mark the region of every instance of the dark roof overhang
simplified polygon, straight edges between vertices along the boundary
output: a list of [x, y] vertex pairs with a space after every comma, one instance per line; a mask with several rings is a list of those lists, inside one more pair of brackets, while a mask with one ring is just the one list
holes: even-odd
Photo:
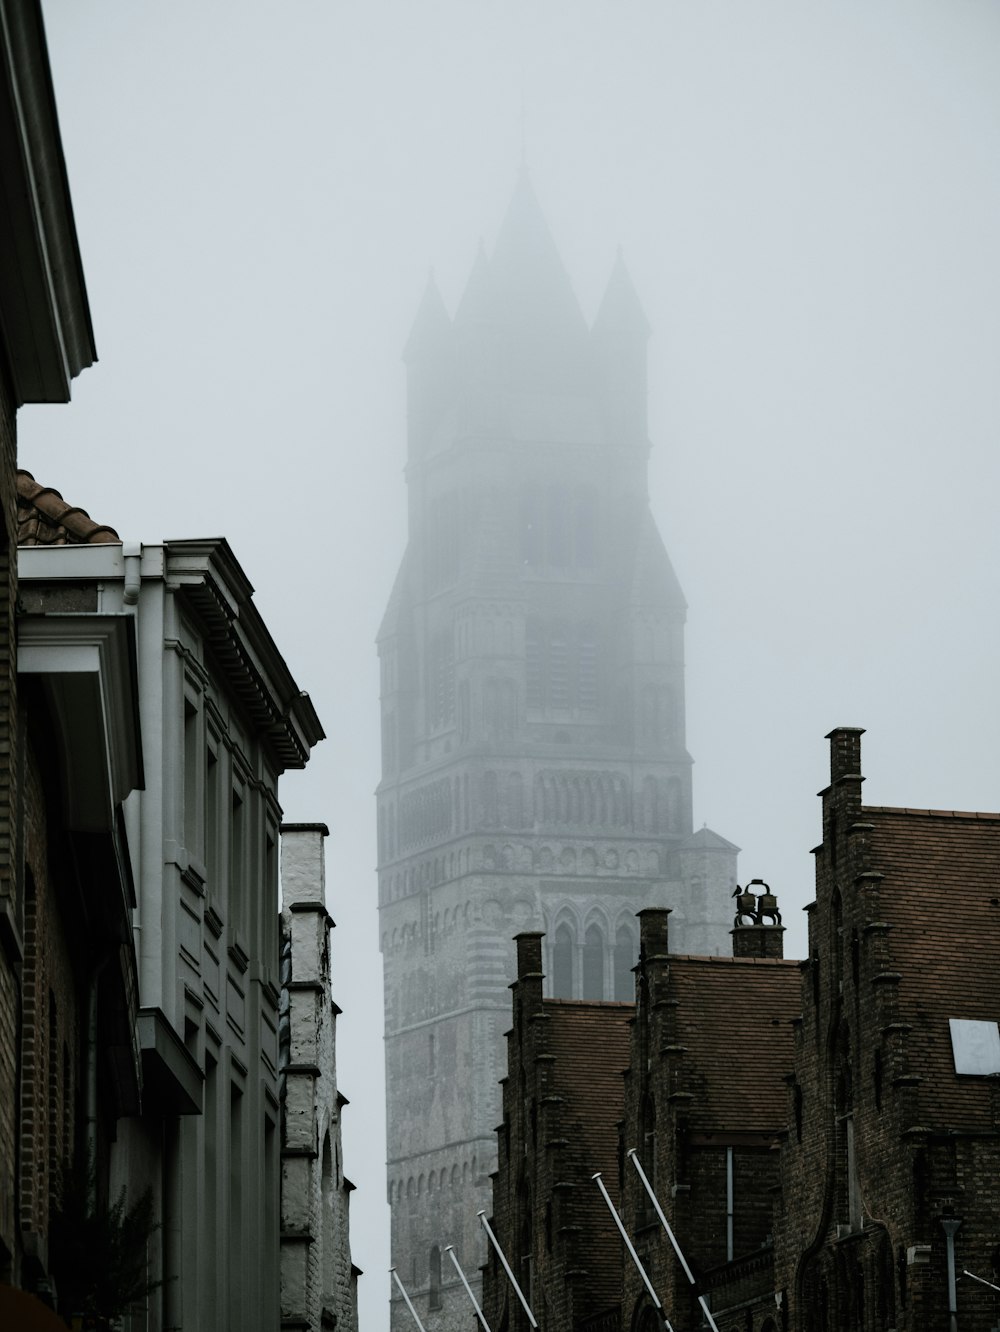
[[71, 380], [97, 359], [57, 116], [40, 4], [35, 0], [0, 0], [0, 332], [18, 404], [69, 400]]

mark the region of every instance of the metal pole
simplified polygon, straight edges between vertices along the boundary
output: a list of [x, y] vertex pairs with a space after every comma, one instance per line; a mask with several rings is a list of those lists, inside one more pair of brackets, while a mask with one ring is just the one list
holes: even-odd
[[950, 1332], [957, 1332], [957, 1292], [954, 1237], [963, 1222], [958, 1218], [942, 1218], [941, 1224], [946, 1236], [947, 1275], [949, 1310], [949, 1322]]
[[473, 1306], [478, 1318], [486, 1332], [492, 1332], [474, 1295], [456, 1256], [452, 1245], [446, 1245], [445, 1250], [449, 1255]]
[[993, 1283], [972, 1273], [964, 1268], [961, 1274], [987, 1286], [995, 1291], [1000, 1292], [1000, 1287]]
[[[653, 1205], [659, 1219], [665, 1230], [690, 1284], [695, 1286], [695, 1279], [664, 1213], [639, 1160], [635, 1149], [630, 1149], [627, 1154], [632, 1160], [634, 1166]], [[703, 1296], [698, 1296], [698, 1301], [713, 1332], [719, 1332], [717, 1325]]]
[[527, 1302], [503, 1252], [486, 1218], [485, 1210], [480, 1210], [477, 1214], [483, 1226], [526, 1313], [533, 1328], [538, 1329], [538, 1324], [534, 1315]]
[[618, 1213], [614, 1206], [605, 1186], [600, 1172], [594, 1174], [592, 1178], [597, 1184], [626, 1246], [630, 1256], [643, 1281], [656, 1309], [662, 1309], [662, 1305], [640, 1260], [634, 1248]]
[[420, 1332], [426, 1332], [415, 1310], [395, 1267], [390, 1267], [390, 1272], [393, 1276], [405, 1302]]

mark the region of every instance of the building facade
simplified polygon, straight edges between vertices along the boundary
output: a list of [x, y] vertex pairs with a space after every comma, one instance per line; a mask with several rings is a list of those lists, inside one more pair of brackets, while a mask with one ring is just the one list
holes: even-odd
[[[823, 837], [816, 853], [816, 897], [809, 911], [809, 955], [802, 963], [783, 960], [777, 902], [766, 887], [739, 895], [731, 958], [674, 954], [667, 910], [644, 910], [622, 1101], [610, 1088], [624, 1056], [612, 1034], [620, 1006], [605, 1003], [574, 1019], [591, 1033], [568, 1048], [560, 1040], [560, 1002], [541, 998], [539, 939], [522, 935], [492, 1221], [543, 1332], [660, 1332], [665, 1314], [676, 1332], [702, 1332], [708, 1308], [720, 1332], [925, 1332], [940, 1328], [988, 1330], [1000, 1324], [1000, 1030], [996, 980], [1000, 959], [996, 874], [1000, 859], [1000, 815], [863, 805], [860, 730], [842, 727], [830, 735], [831, 781], [823, 796]], [[529, 1322], [497, 1261], [486, 1266], [486, 1307], [492, 1328], [526, 1332]], [[590, 1166], [601, 1171], [661, 1308], [616, 1237], [612, 1217], [595, 1215]], [[635, 1152], [684, 1253], [685, 1269], [658, 1218], [630, 1156]], [[576, 1307], [569, 1295], [588, 1286], [606, 1291], [621, 1280], [619, 1305], [597, 1298]], [[617, 1169], [604, 1165], [617, 1136]]]
[[112, 542], [38, 542], [37, 524], [54, 505], [53, 494], [23, 477], [24, 523], [35, 531], [35, 543], [19, 550], [20, 596], [26, 613], [21, 634], [47, 653], [48, 670], [79, 675], [101, 633], [127, 645], [118, 654], [138, 675], [134, 712], [120, 719], [104, 698], [69, 710], [82, 726], [104, 716], [112, 756], [123, 750], [128, 719], [141, 730], [144, 775], [116, 823], [118, 860], [136, 888], [131, 932], [139, 986], [134, 1040], [141, 1063], [141, 1105], [118, 1118], [110, 1155], [109, 1199], [124, 1191], [129, 1206], [148, 1192], [153, 1222], [145, 1263], [149, 1288], [123, 1321], [127, 1332], [183, 1328], [273, 1329], [279, 1322], [279, 1185], [283, 1129], [278, 1092], [279, 928], [278, 872], [280, 812], [276, 785], [283, 770], [303, 765], [323, 732], [308, 697], [299, 690], [252, 602], [252, 588], [223, 539], [140, 546]]
[[830, 734], [830, 784], [822, 793], [822, 840], [816, 849], [816, 898], [809, 910], [809, 955], [805, 964], [790, 1097], [789, 1133], [781, 1155], [781, 1191], [776, 1209], [776, 1293], [789, 1306], [791, 1329], [927, 1332], [943, 1326], [987, 1329], [1000, 1325], [1000, 1287], [1000, 921], [996, 882], [1000, 859], [1000, 814], [870, 806], [862, 803], [861, 729], [841, 728]]
[[358, 1269], [352, 1265], [349, 1237], [349, 1200], [353, 1186], [344, 1174], [340, 1112], [349, 1103], [338, 1089], [336, 1073], [336, 1019], [340, 1010], [332, 999], [330, 933], [334, 923], [326, 907], [324, 840], [329, 832], [323, 824], [283, 824], [281, 830], [281, 998], [278, 1045], [279, 1089], [283, 1118], [281, 1201], [281, 1327], [289, 1332], [314, 1332], [335, 1327], [342, 1332], [358, 1332], [357, 1295]]
[[636, 912], [649, 904], [673, 907], [679, 948], [711, 953], [727, 948], [736, 848], [707, 829], [692, 834], [691, 760], [685, 745], [683, 595], [648, 507], [646, 369], [648, 326], [620, 258], [592, 327], [587, 327], [528, 180], [522, 174], [490, 260], [480, 253], [453, 320], [430, 284], [407, 345], [409, 540], [379, 636], [384, 770], [378, 792], [380, 926], [385, 979], [388, 1164], [393, 1263], [424, 1311], [434, 1303], [439, 1327], [465, 1318], [466, 1297], [453, 1274], [434, 1286], [433, 1256], [450, 1244], [474, 1276], [485, 1255], [475, 1212], [488, 1203], [514, 962], [510, 938], [524, 929], [545, 930], [545, 970], [552, 995], [595, 1000], [630, 997], [637, 946]]
[[[31, 1028], [45, 1042], [40, 1064], [49, 1054], [49, 988], [37, 972], [27, 973], [26, 930], [39, 922], [26, 916], [24, 851], [26, 804], [22, 780], [26, 764], [37, 777], [39, 755], [29, 764], [19, 715], [16, 648], [17, 410], [25, 403], [69, 401], [71, 380], [94, 361], [96, 355], [66, 173], [41, 12], [38, 0], [0, 0], [0, 1293], [45, 1278], [47, 1223], [38, 1232], [39, 1207], [19, 1207], [19, 1186], [25, 1163], [19, 1124], [22, 1093], [40, 1095], [34, 1079], [24, 1088], [19, 1074], [27, 1014], [43, 1017], [44, 1029]], [[59, 994], [66, 1029], [75, 1010], [75, 996]], [[62, 1112], [55, 1108], [46, 1123], [45, 1164], [49, 1161], [48, 1125]], [[44, 826], [44, 801], [32, 803]], [[49, 918], [46, 880], [42, 929]], [[44, 1014], [34, 1011], [40, 993]]]

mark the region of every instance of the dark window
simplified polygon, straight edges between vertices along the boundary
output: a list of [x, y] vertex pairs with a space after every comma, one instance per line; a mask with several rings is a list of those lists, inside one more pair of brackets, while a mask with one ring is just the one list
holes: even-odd
[[439, 1247], [435, 1244], [430, 1251], [429, 1274], [429, 1309], [441, 1309], [441, 1255]]

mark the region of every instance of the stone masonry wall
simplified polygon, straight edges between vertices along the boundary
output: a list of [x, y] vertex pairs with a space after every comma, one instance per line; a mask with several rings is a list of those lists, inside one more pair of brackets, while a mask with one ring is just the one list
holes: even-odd
[[337, 1090], [335, 1051], [336, 1006], [331, 1000], [330, 930], [334, 923], [325, 908], [325, 873], [323, 841], [328, 834], [324, 825], [283, 825], [281, 849], [282, 913], [282, 989], [279, 1062], [283, 1091], [281, 1207], [281, 1328], [315, 1332], [334, 1325], [346, 1332], [357, 1332], [356, 1272], [351, 1263], [349, 1236], [349, 1194], [353, 1187], [343, 1174], [340, 1112], [346, 1101]]

